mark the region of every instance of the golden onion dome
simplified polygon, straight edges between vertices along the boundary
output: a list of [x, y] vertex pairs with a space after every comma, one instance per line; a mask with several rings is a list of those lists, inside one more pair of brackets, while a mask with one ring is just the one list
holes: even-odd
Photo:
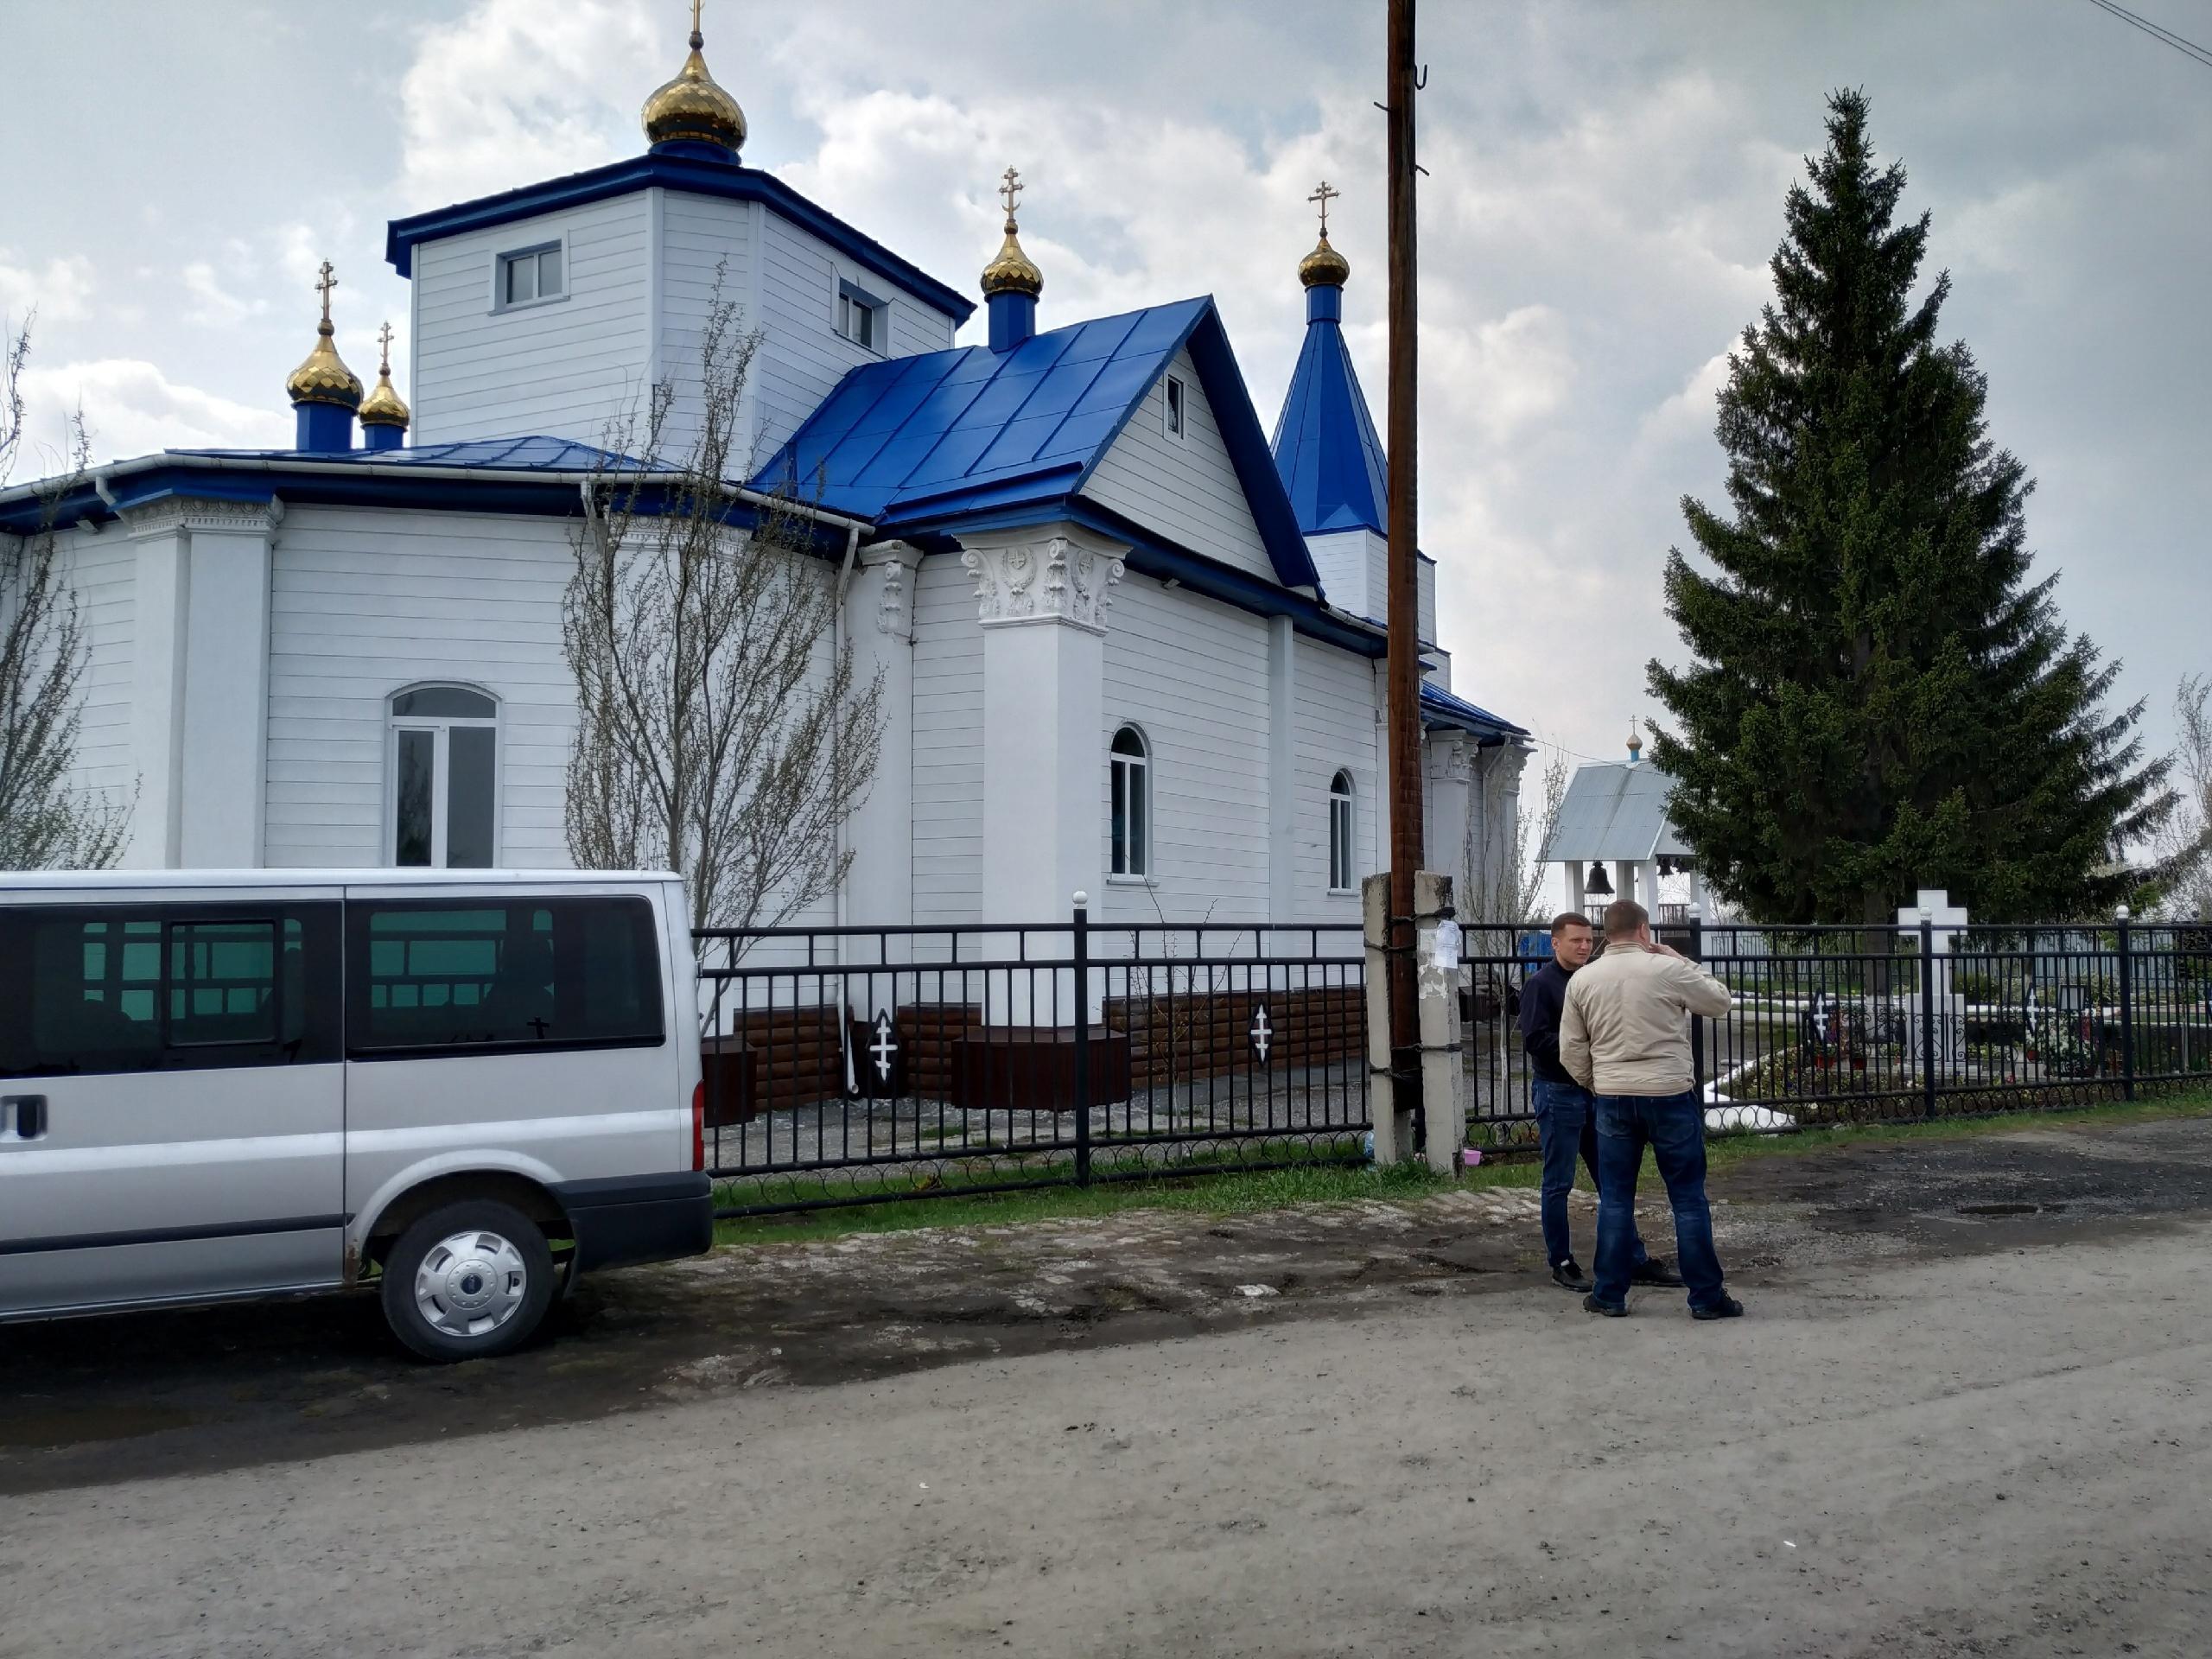
[[735, 152], [741, 149], [748, 131], [745, 115], [736, 99], [713, 79], [702, 54], [703, 41], [695, 6], [694, 26], [689, 39], [690, 53], [677, 75], [659, 87], [645, 101], [640, 118], [650, 143], [656, 145], [677, 142], [704, 143]]
[[1001, 249], [982, 272], [982, 291], [987, 298], [1003, 293], [1023, 294], [1033, 298], [1040, 295], [1043, 283], [1042, 272], [1019, 244], [1017, 222], [1010, 212], [1006, 220], [1004, 240]]
[[363, 396], [363, 384], [344, 363], [334, 346], [334, 327], [327, 316], [318, 326], [318, 340], [305, 359], [288, 377], [285, 388], [293, 404], [306, 403], [331, 404], [351, 410], [359, 408]]
[[358, 413], [363, 425], [387, 425], [405, 430], [412, 418], [408, 406], [397, 393], [391, 380], [389, 352], [391, 333], [389, 322], [385, 323], [380, 337], [383, 351], [378, 383], [360, 403]]
[[1349, 261], [1332, 245], [1324, 228], [1315, 248], [1302, 259], [1298, 267], [1298, 274], [1302, 285], [1308, 289], [1322, 285], [1341, 287], [1349, 277]]

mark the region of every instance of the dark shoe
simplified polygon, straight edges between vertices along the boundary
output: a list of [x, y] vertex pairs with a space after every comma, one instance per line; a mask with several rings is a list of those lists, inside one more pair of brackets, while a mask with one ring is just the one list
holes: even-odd
[[1669, 1287], [1681, 1287], [1685, 1282], [1665, 1257], [1653, 1256], [1632, 1269], [1630, 1275], [1631, 1283], [1643, 1286]]
[[1695, 1306], [1691, 1309], [1693, 1318], [1699, 1320], [1712, 1320], [1742, 1317], [1745, 1311], [1742, 1302], [1724, 1294], [1718, 1302], [1704, 1306]]
[[1587, 1294], [1594, 1288], [1594, 1282], [1573, 1258], [1569, 1257], [1554, 1265], [1551, 1275], [1555, 1283], [1576, 1294]]
[[1602, 1302], [1592, 1294], [1583, 1297], [1582, 1306], [1587, 1312], [1611, 1318], [1625, 1317], [1629, 1312], [1625, 1304], [1609, 1304]]

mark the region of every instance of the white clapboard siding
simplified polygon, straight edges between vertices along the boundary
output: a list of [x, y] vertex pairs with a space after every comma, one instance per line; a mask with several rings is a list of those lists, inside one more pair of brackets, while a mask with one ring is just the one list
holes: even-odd
[[1185, 590], [1165, 590], [1152, 578], [1131, 575], [1115, 589], [1104, 652], [1104, 722], [1097, 758], [1102, 870], [1110, 869], [1110, 778], [1106, 758], [1115, 731], [1132, 721], [1143, 732], [1150, 753], [1153, 887], [1108, 879], [1099, 918], [1125, 923], [1203, 918], [1229, 923], [1267, 920], [1268, 902], [1268, 628], [1264, 620]]
[[499, 699], [499, 862], [515, 868], [556, 868], [569, 864], [563, 823], [565, 772], [574, 721], [574, 683], [562, 654], [559, 607], [574, 558], [566, 521], [518, 517], [301, 507], [289, 512], [273, 556], [265, 856], [270, 866], [386, 864], [387, 703], [393, 692], [420, 681], [451, 681], [480, 687]]
[[[760, 310], [766, 337], [753, 372], [758, 454], [765, 459], [818, 406], [849, 371], [881, 358], [944, 349], [952, 343], [952, 319], [887, 279], [846, 259], [826, 243], [772, 211], [765, 211], [760, 219]], [[861, 347], [835, 332], [835, 300], [841, 278], [888, 304], [890, 315], [884, 352]]]
[[971, 579], [953, 555], [932, 555], [922, 560], [915, 582], [912, 759], [912, 874], [914, 922], [939, 925], [980, 921], [982, 871], [983, 702], [982, 639]]
[[1269, 581], [1276, 575], [1242, 486], [1187, 353], [1180, 352], [1168, 372], [1182, 380], [1186, 389], [1186, 439], [1178, 442], [1164, 434], [1165, 377], [1154, 384], [1084, 486], [1084, 493], [1098, 504], [1181, 546]]
[[[661, 194], [659, 292], [655, 377], [675, 389], [662, 453], [680, 458], [696, 440], [701, 410], [701, 355], [704, 326], [717, 296], [734, 309], [733, 344], [760, 326], [755, 294], [756, 255], [753, 245], [760, 213], [753, 204], [670, 190]], [[729, 470], [746, 471], [752, 458], [751, 445], [743, 439]], [[749, 409], [740, 409], [737, 431], [743, 435], [753, 423]]]
[[103, 535], [65, 532], [57, 551], [57, 569], [75, 594], [86, 659], [79, 687], [80, 721], [70, 781], [73, 787], [104, 790], [118, 806], [128, 804], [137, 777], [132, 753], [132, 709], [135, 690], [133, 656], [136, 613], [136, 545], [111, 529]]
[[1382, 779], [1379, 730], [1375, 722], [1375, 670], [1369, 659], [1301, 636], [1295, 641], [1295, 800], [1296, 916], [1358, 916], [1357, 893], [1332, 896], [1328, 890], [1328, 801], [1330, 783], [1339, 768], [1350, 771], [1354, 784], [1355, 874], [1363, 877], [1379, 868], [1376, 807]]
[[[416, 445], [544, 433], [596, 443], [651, 382], [650, 195], [642, 192], [423, 244], [415, 250], [415, 330], [411, 388]], [[557, 238], [565, 239], [566, 299], [504, 311], [494, 310], [495, 263], [499, 254]]]

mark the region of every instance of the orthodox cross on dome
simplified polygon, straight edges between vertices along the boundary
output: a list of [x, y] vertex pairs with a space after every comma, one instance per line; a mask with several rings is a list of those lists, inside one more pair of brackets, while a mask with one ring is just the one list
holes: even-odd
[[1326, 235], [1329, 203], [1342, 194], [1332, 188], [1325, 179], [1319, 183], [1316, 191], [1306, 199], [1310, 202], [1318, 204], [1319, 213], [1319, 230], [1324, 238]]
[[1002, 183], [998, 193], [1002, 197], [1010, 225], [1015, 215], [1016, 200], [1024, 188], [1017, 170], [1009, 165], [1002, 176]]
[[387, 319], [380, 327], [378, 337], [382, 355], [381, 372], [388, 376], [390, 370], [390, 346], [393, 337], [393, 331]]
[[691, 25], [690, 44], [694, 50], [701, 48], [703, 43], [702, 30], [702, 0], [692, 0], [691, 10]]
[[326, 327], [331, 323], [331, 291], [337, 284], [332, 263], [325, 258], [320, 268], [319, 280], [315, 286], [321, 296], [321, 321]]

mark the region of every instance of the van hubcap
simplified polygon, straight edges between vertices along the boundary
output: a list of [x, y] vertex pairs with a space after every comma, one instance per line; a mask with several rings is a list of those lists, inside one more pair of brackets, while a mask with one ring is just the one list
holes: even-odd
[[416, 1305], [427, 1323], [446, 1335], [466, 1338], [485, 1335], [503, 1326], [522, 1305], [528, 1290], [527, 1268], [520, 1252], [512, 1242], [495, 1232], [474, 1231], [450, 1235], [426, 1254], [416, 1274], [414, 1288]]

